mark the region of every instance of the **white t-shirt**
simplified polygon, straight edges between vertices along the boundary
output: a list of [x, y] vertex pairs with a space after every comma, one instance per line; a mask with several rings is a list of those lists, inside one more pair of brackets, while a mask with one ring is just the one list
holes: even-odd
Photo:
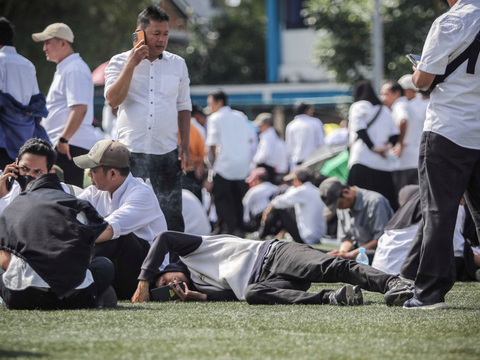
[[81, 125], [75, 133], [69, 140], [69, 144], [89, 150], [92, 148], [96, 141], [93, 125], [93, 107], [94, 87], [90, 69], [77, 52], [70, 55], [57, 65], [53, 80], [46, 99], [49, 113], [47, 118], [43, 119], [42, 124], [46, 131], [53, 145], [56, 145], [63, 131], [67, 124], [71, 111], [71, 106], [76, 105], [87, 105], [87, 111]]
[[396, 170], [416, 169], [418, 167], [419, 149], [420, 145], [424, 119], [417, 112], [407, 98], [403, 96], [397, 99], [392, 105], [392, 116], [395, 126], [399, 129], [401, 120], [405, 119], [407, 122], [407, 128], [404, 140], [404, 146]]
[[[355, 164], [360, 164], [375, 170], [386, 171], [392, 171], [392, 167], [388, 160], [370, 150], [367, 146], [361, 139], [357, 138], [357, 131], [365, 129], [375, 147], [378, 148], [385, 146], [391, 136], [398, 134], [398, 131], [393, 123], [390, 110], [385, 106], [381, 105], [373, 105], [368, 101], [362, 100], [352, 104], [349, 110], [349, 134], [351, 147], [350, 148], [350, 156], [348, 164], [349, 169]], [[382, 110], [373, 124], [368, 129], [367, 126], [377, 113], [380, 106], [382, 106]]]
[[243, 220], [248, 224], [251, 220], [250, 214], [255, 216], [262, 213], [267, 208], [270, 203], [272, 196], [277, 187], [270, 182], [263, 182], [249, 189], [242, 200], [244, 209], [244, 213]]
[[258, 145], [257, 150], [253, 159], [256, 164], [265, 164], [274, 167], [277, 163], [277, 155], [276, 151], [278, 136], [275, 131], [273, 127], [271, 127], [259, 134], [259, 141]]
[[0, 91], [10, 94], [12, 97], [23, 105], [28, 105], [32, 96], [38, 94], [39, 90], [36, 75], [36, 70], [34, 65], [28, 60], [17, 53], [15, 47], [4, 45], [0, 50]]
[[152, 189], [140, 178], [134, 178], [131, 172], [121, 186], [114, 192], [112, 198], [108, 191], [99, 190], [93, 185], [86, 188], [77, 198], [85, 200], [90, 202], [101, 216], [112, 226], [114, 234], [113, 239], [133, 232], [138, 237], [152, 244], [154, 238], [159, 232], [167, 230], [167, 225], [165, 217], [160, 207], [157, 199]]
[[288, 161], [287, 150], [286, 145], [284, 140], [280, 138], [278, 138], [276, 144], [276, 160], [275, 171], [280, 174], [284, 174], [288, 172], [288, 165], [289, 167]]
[[188, 190], [184, 189], [182, 191], [182, 214], [184, 219], [185, 227], [184, 232], [189, 234], [202, 235], [209, 235], [211, 232], [211, 226], [207, 214], [203, 205], [195, 195]]
[[[173, 151], [178, 147], [178, 112], [185, 110], [191, 111], [191, 105], [189, 85], [190, 81], [187, 68], [184, 59], [171, 53], [164, 51], [161, 58], [156, 59], [152, 62], [147, 59], [142, 60], [135, 68], [128, 92], [124, 101], [120, 104], [117, 116], [117, 125], [118, 141], [126, 145], [131, 152], [161, 155]], [[128, 59], [130, 50], [112, 57], [105, 71], [105, 97], [123, 69]]]
[[[466, 74], [468, 59], [432, 91], [424, 127], [424, 131], [430, 131], [443, 136], [462, 147], [480, 150], [480, 60], [476, 62], [475, 74]], [[421, 60], [417, 68], [422, 71], [433, 74], [445, 74], [447, 65], [465, 50], [474, 40], [480, 29], [480, 2], [476, 0], [459, 0], [450, 10], [435, 20], [428, 34], [423, 50]]]
[[325, 234], [327, 229], [326, 220], [323, 215], [324, 204], [319, 195], [318, 188], [309, 182], [307, 182], [297, 187], [290, 186], [285, 193], [274, 198], [271, 203], [274, 208], [283, 209], [290, 207], [294, 207], [295, 211], [297, 226], [301, 237], [304, 242], [308, 244], [318, 243]]
[[247, 117], [241, 112], [232, 110], [229, 106], [224, 106], [210, 116], [207, 127], [207, 133], [206, 146], [216, 146], [216, 155], [213, 167], [213, 171], [228, 180], [243, 180], [248, 176], [251, 157], [251, 144], [253, 140], [253, 134], [249, 126]]
[[324, 139], [325, 135], [323, 127], [323, 124], [320, 119], [311, 117], [305, 114], [301, 114], [296, 116], [286, 127], [286, 143], [291, 167], [295, 167], [298, 163], [302, 162], [317, 148], [324, 145]]

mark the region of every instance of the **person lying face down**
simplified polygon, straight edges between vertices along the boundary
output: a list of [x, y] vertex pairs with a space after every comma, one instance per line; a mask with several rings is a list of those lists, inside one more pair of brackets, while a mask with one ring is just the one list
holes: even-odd
[[[182, 301], [213, 301], [244, 300], [251, 304], [316, 304], [357, 305], [363, 304], [361, 289], [383, 293], [388, 305], [402, 305], [405, 300], [413, 296], [411, 286], [396, 276], [388, 275], [369, 266], [325, 254], [305, 244], [291, 243], [274, 240], [262, 242], [244, 239], [229, 235], [213, 236], [199, 236], [167, 231], [157, 236], [142, 266], [137, 289], [132, 298], [132, 302], [139, 303], [149, 300], [149, 285], [154, 282], [156, 286], [169, 285]], [[327, 283], [342, 282], [349, 283], [336, 291], [325, 289], [318, 293], [307, 292], [313, 282], [323, 282]], [[161, 273], [158, 269], [168, 251], [177, 251], [181, 261], [167, 266]], [[179, 280], [186, 284], [184, 291], [178, 287]]]

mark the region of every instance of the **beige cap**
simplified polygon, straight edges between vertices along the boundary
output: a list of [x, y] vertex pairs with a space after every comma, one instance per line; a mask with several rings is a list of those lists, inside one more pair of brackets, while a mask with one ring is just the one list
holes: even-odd
[[129, 166], [130, 156], [130, 152], [125, 145], [117, 141], [107, 139], [99, 141], [94, 145], [88, 154], [72, 158], [77, 166], [83, 169], [93, 168], [101, 166], [110, 166], [116, 168], [124, 168]]
[[312, 174], [309, 168], [308, 168], [301, 166], [297, 166], [287, 175], [283, 177], [283, 181], [291, 181], [295, 179], [297, 179], [303, 183], [310, 180]]
[[270, 113], [260, 113], [256, 118], [253, 123], [254, 125], [259, 126], [264, 125], [262, 124], [267, 124], [271, 126], [273, 126], [273, 115]]
[[417, 90], [412, 80], [413, 76], [408, 74], [406, 75], [404, 75], [397, 81], [404, 90], [410, 89]]
[[69, 26], [63, 23], [55, 23], [48, 26], [44, 31], [40, 33], [36, 33], [32, 34], [32, 37], [35, 42], [39, 42], [46, 41], [53, 38], [57, 38], [66, 40], [72, 44], [74, 40], [74, 35], [72, 31]]

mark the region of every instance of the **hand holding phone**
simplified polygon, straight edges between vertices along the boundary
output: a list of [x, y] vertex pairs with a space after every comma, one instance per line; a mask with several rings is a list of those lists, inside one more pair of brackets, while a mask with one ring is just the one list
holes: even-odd
[[416, 67], [418, 62], [421, 60], [421, 56], [420, 55], [412, 54], [407, 54], [406, 57], [413, 65], [414, 66]]
[[[150, 292], [150, 297], [151, 301], [160, 301], [160, 302], [176, 300], [179, 299], [178, 295], [171, 289], [170, 285], [166, 285], [161, 287], [153, 289]], [[184, 283], [180, 281], [179, 283], [178, 281], [178, 286], [184, 291], [185, 291], [185, 287]]]
[[[3, 173], [2, 174], [0, 180], [0, 198], [1, 198], [7, 194], [11, 189], [14, 181], [17, 177], [19, 174], [17, 167], [18, 165], [18, 160], [14, 163], [6, 166]], [[5, 183], [5, 187], [4, 189], [2, 183]]]
[[146, 38], [145, 31], [143, 30], [136, 30], [132, 35], [133, 47], [137, 46], [138, 43], [142, 40], [144, 40], [144, 45], [146, 45]]

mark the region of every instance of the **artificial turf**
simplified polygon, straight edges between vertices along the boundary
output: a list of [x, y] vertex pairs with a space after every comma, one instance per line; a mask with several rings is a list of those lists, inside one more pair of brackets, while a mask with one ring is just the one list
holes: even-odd
[[[480, 359], [480, 304], [479, 283], [457, 283], [447, 296], [448, 310], [426, 311], [387, 307], [381, 294], [364, 292], [365, 305], [356, 307], [318, 306], [250, 306], [244, 302], [226, 303], [159, 303], [133, 304], [122, 301], [116, 309], [64, 311], [10, 311], [0, 308], [0, 358], [75, 359], [294, 359]], [[310, 291], [318, 291], [326, 287], [337, 289], [341, 284], [313, 285]]]

